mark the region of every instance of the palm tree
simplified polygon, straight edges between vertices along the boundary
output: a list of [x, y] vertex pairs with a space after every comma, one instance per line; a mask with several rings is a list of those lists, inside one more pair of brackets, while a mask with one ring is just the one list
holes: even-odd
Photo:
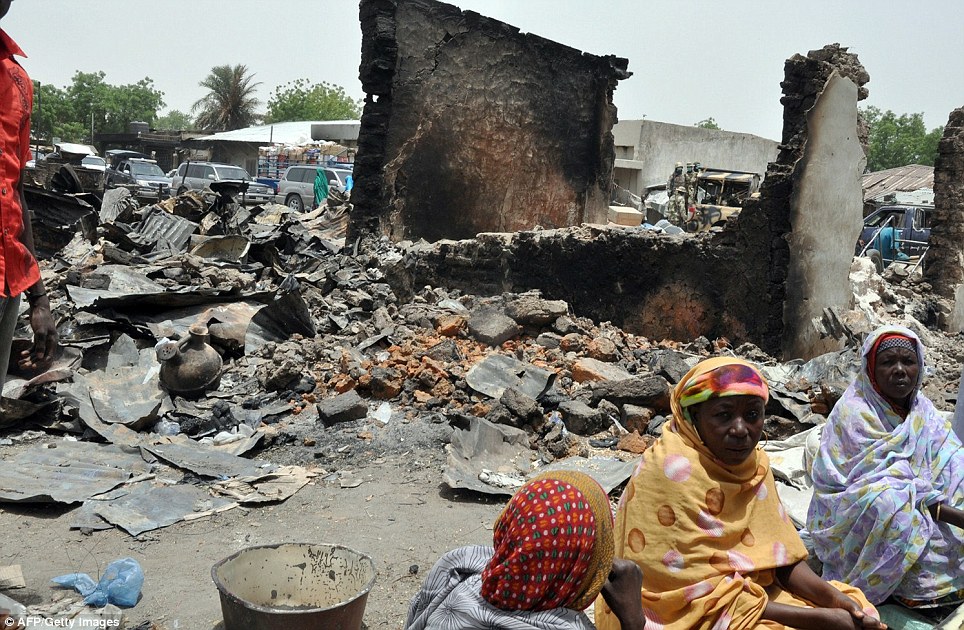
[[260, 103], [254, 94], [261, 82], [253, 82], [253, 76], [244, 64], [240, 64], [233, 67], [226, 65], [212, 67], [210, 74], [198, 84], [209, 90], [208, 94], [196, 102], [192, 108], [192, 113], [197, 113], [195, 124], [199, 129], [227, 131], [248, 127], [254, 123], [259, 115], [256, 110]]

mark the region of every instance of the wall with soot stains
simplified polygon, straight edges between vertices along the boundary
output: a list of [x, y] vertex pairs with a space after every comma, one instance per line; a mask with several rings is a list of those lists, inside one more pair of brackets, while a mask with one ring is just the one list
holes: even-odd
[[432, 0], [363, 0], [360, 4], [363, 37], [360, 73], [366, 96], [356, 159], [351, 236], [368, 231], [398, 239], [468, 238], [481, 232], [563, 227], [606, 220], [614, 155], [611, 130], [617, 116], [611, 97], [618, 80], [628, 77], [627, 60], [586, 54], [478, 14]]

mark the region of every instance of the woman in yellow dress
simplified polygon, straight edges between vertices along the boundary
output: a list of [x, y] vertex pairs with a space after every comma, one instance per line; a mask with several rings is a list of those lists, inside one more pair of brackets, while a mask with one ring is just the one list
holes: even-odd
[[[615, 531], [616, 557], [635, 561], [643, 571], [641, 598], [648, 630], [701, 628], [707, 630], [767, 628], [834, 629], [883, 628], [876, 610], [859, 591], [840, 583], [828, 583], [816, 575], [805, 562], [807, 551], [778, 498], [767, 454], [757, 446], [762, 434], [768, 390], [764, 377], [751, 363], [723, 356], [702, 362], [690, 370], [674, 390], [671, 403], [673, 416], [659, 440], [645, 452], [619, 503]], [[595, 621], [600, 630], [620, 628], [618, 621], [604, 601], [597, 598]]]

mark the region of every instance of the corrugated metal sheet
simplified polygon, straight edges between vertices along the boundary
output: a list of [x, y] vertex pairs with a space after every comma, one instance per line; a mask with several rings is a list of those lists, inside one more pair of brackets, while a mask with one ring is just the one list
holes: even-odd
[[49, 448], [41, 445], [22, 452], [8, 461], [0, 461], [0, 502], [42, 502], [77, 503], [124, 484], [132, 475], [147, 472], [150, 467], [138, 453], [129, 452], [117, 446], [82, 442], [63, 442], [55, 442], [57, 448]]
[[145, 246], [155, 246], [160, 243], [168, 245], [175, 251], [185, 251], [190, 237], [198, 229], [198, 224], [163, 210], [154, 205], [149, 215], [138, 225], [137, 230], [129, 235], [131, 240], [137, 244]]
[[934, 171], [933, 167], [922, 165], [910, 165], [864, 174], [862, 180], [864, 201], [881, 201], [886, 195], [899, 192], [907, 192], [925, 189], [933, 189], [934, 177]]
[[[360, 121], [341, 120], [343, 121], [293, 121], [256, 126], [199, 137], [195, 140], [211, 141], [249, 142], [266, 145], [270, 143], [301, 145], [312, 141], [312, 125], [326, 126], [333, 125], [360, 126]], [[357, 130], [354, 135], [357, 139]]]

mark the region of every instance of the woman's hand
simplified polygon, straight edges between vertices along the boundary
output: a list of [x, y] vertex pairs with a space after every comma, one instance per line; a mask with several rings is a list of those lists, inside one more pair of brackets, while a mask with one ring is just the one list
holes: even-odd
[[50, 309], [48, 297], [44, 295], [31, 300], [29, 320], [34, 333], [34, 342], [31, 348], [22, 352], [18, 364], [21, 369], [32, 370], [45, 370], [52, 364], [57, 347], [58, 336], [55, 324]]
[[[787, 591], [812, 603], [816, 608], [797, 609], [806, 611], [803, 616], [808, 617], [808, 621], [817, 621], [817, 626], [799, 624], [795, 625], [785, 620], [766, 617], [793, 627], [814, 627], [825, 630], [824, 622], [830, 628], [864, 628], [876, 630], [882, 630], [887, 627], [877, 619], [863, 612], [858, 603], [815, 574], [805, 561], [799, 561], [793, 565], [777, 568], [776, 573], [778, 583]], [[773, 604], [776, 610], [782, 612], [783, 605]], [[818, 618], [809, 619], [811, 612]]]
[[883, 630], [888, 627], [878, 619], [870, 615], [865, 614], [861, 609], [858, 603], [853, 600], [842, 593], [833, 602], [832, 608], [846, 611], [852, 620], [854, 628], [864, 628], [878, 630]]
[[953, 507], [945, 503], [936, 503], [926, 507], [935, 521], [946, 523], [960, 528], [964, 528], [964, 511]]
[[864, 615], [861, 611], [835, 607], [819, 607], [815, 608], [768, 602], [761, 619], [774, 621], [788, 627], [808, 630], [886, 630], [887, 626], [870, 616]]
[[865, 629], [880, 630], [886, 630], [887, 626], [875, 618], [864, 614], [858, 607], [854, 610], [849, 610], [842, 608], [829, 608], [817, 609], [825, 619], [827, 625], [824, 627], [844, 630], [861, 630]]
[[642, 630], [645, 626], [645, 619], [642, 609], [641, 593], [643, 576], [640, 567], [634, 562], [616, 557], [613, 562], [613, 566], [608, 578], [601, 591], [602, 596], [619, 621], [623, 630]]

